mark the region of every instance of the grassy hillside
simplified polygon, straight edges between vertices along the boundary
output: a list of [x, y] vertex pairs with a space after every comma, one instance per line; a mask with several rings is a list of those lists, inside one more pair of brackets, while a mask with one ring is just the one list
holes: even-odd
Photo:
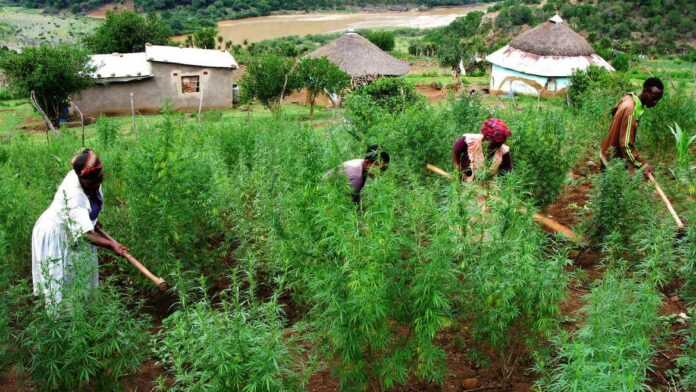
[[100, 22], [90, 18], [64, 13], [52, 15], [44, 13], [40, 10], [5, 6], [0, 5], [0, 38], [1, 46], [5, 46], [11, 49], [15, 49], [27, 46], [34, 46], [43, 43], [75, 43], [83, 36], [91, 32]]

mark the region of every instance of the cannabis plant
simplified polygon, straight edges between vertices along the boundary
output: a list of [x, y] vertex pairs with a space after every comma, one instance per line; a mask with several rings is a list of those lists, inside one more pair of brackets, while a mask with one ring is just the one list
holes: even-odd
[[108, 284], [90, 290], [88, 280], [91, 273], [82, 260], [75, 260], [70, 273], [72, 281], [64, 280], [61, 302], [41, 300], [33, 308], [29, 324], [22, 335], [22, 347], [27, 353], [28, 360], [27, 364], [33, 379], [42, 389], [56, 391], [113, 388], [123, 376], [133, 373], [146, 358], [147, 352], [144, 348], [148, 340], [146, 319], [133, 315], [124, 301], [125, 297]]
[[641, 283], [623, 277], [618, 272], [608, 272], [602, 281], [586, 298], [586, 304], [583, 310], [586, 318], [581, 328], [572, 337], [558, 340], [558, 362], [550, 384], [544, 389], [551, 391], [632, 391], [636, 392], [645, 390], [652, 358], [655, 353], [653, 339], [659, 325], [658, 312], [661, 301], [660, 296], [649, 284]]
[[301, 390], [302, 378], [302, 367], [296, 363], [301, 357], [293, 338], [285, 333], [278, 305], [272, 302], [261, 304], [241, 301], [239, 290], [235, 290], [234, 295], [214, 308], [206, 298], [177, 311], [163, 321], [163, 327], [156, 339], [157, 353], [174, 379], [173, 391], [255, 391], [264, 392]]

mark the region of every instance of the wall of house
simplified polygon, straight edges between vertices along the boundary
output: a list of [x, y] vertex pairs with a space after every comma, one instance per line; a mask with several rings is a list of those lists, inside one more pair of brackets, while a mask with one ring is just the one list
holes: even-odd
[[570, 83], [570, 77], [547, 77], [528, 74], [516, 71], [493, 64], [491, 73], [490, 86], [490, 90], [492, 94], [508, 94], [512, 93], [520, 95], [544, 96], [565, 94]]
[[[165, 102], [169, 101], [174, 109], [181, 110], [197, 110], [202, 96], [202, 105], [204, 109], [232, 107], [232, 98], [233, 70], [229, 69], [199, 67], [175, 64], [152, 62], [152, 70], [154, 77], [144, 80], [93, 86], [77, 94], [72, 98], [75, 103], [85, 115], [114, 114], [130, 113], [130, 92], [134, 94], [134, 106], [137, 113], [158, 112]], [[199, 92], [183, 92], [182, 87], [182, 76], [198, 76], [200, 85]]]

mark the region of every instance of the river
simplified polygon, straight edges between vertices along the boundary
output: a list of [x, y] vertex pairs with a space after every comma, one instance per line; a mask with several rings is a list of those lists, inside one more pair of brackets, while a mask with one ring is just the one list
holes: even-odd
[[366, 12], [348, 13], [316, 13], [277, 15], [250, 18], [244, 19], [219, 21], [218, 26], [219, 33], [226, 41], [230, 40], [234, 43], [253, 42], [286, 36], [296, 35], [300, 36], [344, 31], [350, 29], [411, 27], [412, 28], [431, 28], [447, 25], [458, 17], [470, 12], [479, 10], [484, 11], [491, 4], [471, 4], [473, 5], [450, 7], [439, 7], [426, 10]]

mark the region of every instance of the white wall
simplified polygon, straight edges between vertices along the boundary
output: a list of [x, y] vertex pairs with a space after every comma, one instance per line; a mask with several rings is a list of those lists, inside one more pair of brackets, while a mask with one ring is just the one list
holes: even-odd
[[490, 89], [492, 93], [503, 93], [508, 94], [511, 92], [515, 94], [536, 96], [540, 93], [536, 88], [529, 84], [517, 79], [524, 79], [525, 81], [536, 82], [536, 87], [544, 88], [551, 93], [557, 92], [569, 86], [570, 82], [570, 77], [558, 77], [558, 78], [538, 76], [519, 72], [493, 64], [490, 82]]

